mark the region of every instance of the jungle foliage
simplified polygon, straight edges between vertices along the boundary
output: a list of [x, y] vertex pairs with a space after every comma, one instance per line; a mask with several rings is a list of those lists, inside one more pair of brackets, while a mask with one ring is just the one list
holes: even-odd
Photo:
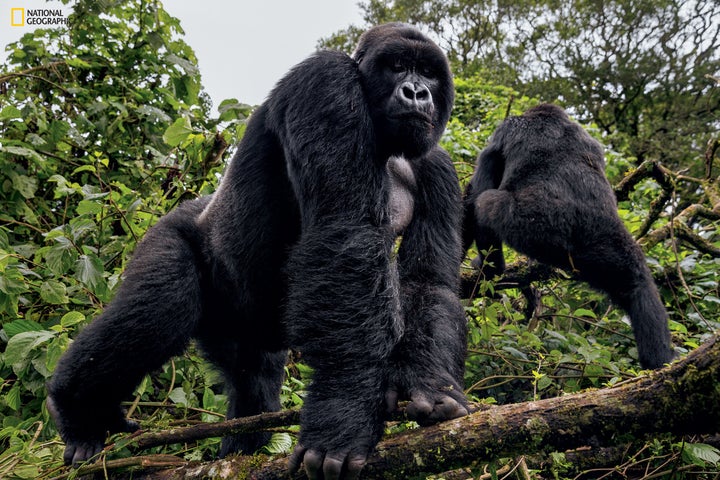
[[[8, 47], [9, 58], [0, 70], [0, 478], [50, 478], [62, 474], [62, 446], [44, 407], [44, 384], [72, 337], [110, 301], [137, 241], [161, 216], [183, 200], [212, 192], [253, 108], [235, 99], [224, 100], [214, 111], [202, 89], [202, 79], [192, 47], [184, 42], [181, 25], [155, 0], [77, 1], [69, 27], [34, 31]], [[643, 247], [670, 315], [674, 343], [682, 355], [694, 349], [720, 328], [720, 173], [717, 166], [720, 143], [720, 13], [715, 0], [617, 0], [606, 2], [570, 1], [368, 0], [360, 4], [368, 24], [394, 20], [413, 22], [428, 31], [449, 54], [456, 76], [456, 106], [443, 141], [464, 184], [472, 173], [475, 157], [499, 122], [545, 100], [562, 104], [607, 148], [607, 174], [616, 188], [621, 216]], [[470, 326], [466, 392], [479, 403], [510, 403], [614, 385], [639, 374], [631, 331], [624, 314], [598, 293], [569, 278], [558, 275], [530, 278], [541, 301], [527, 319], [527, 293], [483, 279], [466, 305]], [[225, 399], [216, 373], [192, 349], [142, 381], [127, 409], [149, 430], [222, 418]], [[714, 478], [720, 471], [720, 455], [712, 439], [667, 437], [627, 439], [615, 463], [596, 465], [593, 478], [613, 474], [635, 479], [639, 472], [675, 472], [676, 478]], [[290, 362], [282, 400], [285, 407], [298, 407], [311, 372], [299, 361]], [[572, 478], [583, 473], [560, 452], [528, 471], [529, 478]], [[190, 460], [209, 459], [217, 452], [219, 439], [152, 449]], [[320, 43], [349, 50], [362, 27], [354, 27]], [[288, 452], [294, 439], [287, 431], [276, 434], [265, 453]], [[496, 473], [521, 463], [517, 457], [471, 467]], [[129, 449], [110, 450], [111, 459], [131, 455]], [[511, 253], [510, 261], [522, 266], [526, 260]]]

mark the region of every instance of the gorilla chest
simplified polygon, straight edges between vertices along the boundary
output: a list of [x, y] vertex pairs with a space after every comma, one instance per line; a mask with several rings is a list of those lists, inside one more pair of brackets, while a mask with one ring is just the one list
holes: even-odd
[[410, 164], [405, 158], [398, 156], [392, 156], [388, 161], [386, 167], [388, 178], [389, 191], [388, 198], [388, 208], [391, 228], [395, 235], [401, 235], [412, 219], [414, 208], [414, 195], [417, 187], [414, 173]]

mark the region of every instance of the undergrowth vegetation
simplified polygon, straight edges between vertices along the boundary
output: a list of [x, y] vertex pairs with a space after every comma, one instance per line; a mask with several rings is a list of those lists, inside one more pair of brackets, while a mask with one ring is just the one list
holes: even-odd
[[[252, 108], [230, 98], [211, 110], [192, 48], [183, 41], [181, 25], [155, 1], [135, 0], [101, 8], [94, 2], [78, 2], [69, 29], [37, 30], [8, 47], [9, 57], [0, 74], [0, 400], [0, 478], [51, 478], [64, 474], [61, 443], [45, 407], [45, 383], [72, 338], [111, 300], [135, 245], [158, 218], [184, 200], [213, 192], [233, 147], [242, 135]], [[585, 285], [563, 277], [537, 278], [533, 285], [541, 301], [530, 318], [524, 314], [528, 299], [522, 289], [496, 288], [493, 278], [478, 283], [475, 296], [464, 301], [470, 324], [466, 379], [467, 392], [474, 401], [489, 404], [527, 401], [616, 384], [640, 374], [632, 333], [624, 313]], [[692, 204], [717, 213], [720, 195], [712, 164], [717, 148], [704, 158], [710, 134], [691, 139], [694, 155], [674, 171], [645, 168], [653, 174], [642, 175], [643, 163], [617, 131], [611, 138], [593, 122], [583, 123], [607, 147], [608, 175], [614, 186], [637, 172], [638, 177], [629, 190], [618, 189], [619, 210], [627, 226], [640, 240], [670, 316], [674, 344], [681, 355], [696, 347], [719, 329], [720, 222], [717, 215], [683, 214]], [[226, 402], [218, 374], [192, 349], [145, 378], [125, 406], [146, 430], [222, 420]], [[456, 78], [457, 102], [442, 144], [454, 159], [463, 186], [471, 174], [476, 156], [497, 124], [508, 114], [518, 114], [545, 99], [488, 81], [481, 73], [469, 71]], [[718, 478], [720, 453], [701, 438], [630, 439], [617, 465], [584, 478], [597, 478], [614, 472], [621, 478], [637, 478], [638, 471]], [[312, 374], [296, 353], [289, 360], [281, 401], [286, 408], [301, 407], [305, 387]], [[154, 449], [148, 453], [172, 453], [188, 460], [212, 459], [218, 451], [219, 438]], [[530, 475], [570, 479], [582, 473], [561, 452], [530, 467]], [[289, 452], [294, 438], [292, 429], [276, 433], [264, 453]], [[480, 468], [498, 477], [519, 465], [519, 459], [504, 459]], [[114, 448], [107, 455], [117, 458], [134, 454], [130, 449]], [[528, 261], [508, 251], [508, 263]], [[709, 175], [701, 176], [703, 161], [710, 164]], [[708, 131], [717, 134], [718, 116]]]

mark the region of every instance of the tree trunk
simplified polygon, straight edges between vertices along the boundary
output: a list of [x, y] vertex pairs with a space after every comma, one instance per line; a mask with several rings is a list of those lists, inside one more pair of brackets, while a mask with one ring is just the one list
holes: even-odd
[[[465, 417], [433, 426], [410, 431], [390, 437], [380, 443], [361, 474], [362, 479], [405, 479], [415, 475], [441, 472], [501, 457], [558, 451], [589, 445], [608, 446], [649, 434], [670, 433], [677, 435], [720, 432], [720, 342], [714, 337], [685, 358], [664, 369], [610, 388], [590, 391], [532, 402], [489, 407]], [[133, 472], [132, 479], [232, 478], [268, 479], [291, 478], [305, 478], [301, 473], [292, 477], [286, 476], [286, 458], [268, 460], [262, 457], [237, 457], [201, 464], [197, 463], [150, 472]]]

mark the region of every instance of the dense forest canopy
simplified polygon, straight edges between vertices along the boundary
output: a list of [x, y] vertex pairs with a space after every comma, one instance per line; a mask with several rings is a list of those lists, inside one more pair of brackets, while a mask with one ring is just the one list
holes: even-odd
[[[50, 478], [61, 474], [62, 446], [44, 407], [46, 381], [71, 339], [112, 298], [137, 241], [158, 218], [184, 200], [213, 192], [233, 147], [241, 137], [252, 108], [233, 98], [222, 102], [217, 113], [210, 110], [192, 47], [183, 40], [182, 26], [156, 0], [76, 1], [68, 27], [38, 30], [7, 47], [10, 56], [0, 70], [0, 453], [0, 478]], [[514, 1], [367, 0], [360, 3], [365, 22], [320, 41], [320, 46], [351, 51], [360, 32], [369, 25], [390, 21], [412, 22], [434, 37], [447, 52], [455, 73], [456, 104], [442, 144], [452, 156], [463, 185], [470, 176], [477, 154], [501, 120], [542, 102], [560, 103], [606, 147], [607, 174], [614, 186], [621, 216], [644, 250], [670, 316], [674, 344], [682, 356], [698, 347], [720, 327], [720, 19], [717, 0]], [[622, 311], [568, 275], [528, 267], [526, 259], [510, 254], [523, 288], [492, 280], [479, 281], [465, 302], [470, 328], [465, 390], [477, 403], [506, 404], [615, 385], [640, 374], [632, 334]], [[634, 479], [642, 472], [672, 470], [689, 478], [718, 475], [720, 458], [711, 438], [664, 436], [623, 439], [615, 456], [589, 465], [559, 452], [529, 466], [534, 478], [573, 478], [586, 470], [588, 479], [613, 471]], [[145, 429], [221, 419], [225, 401], [217, 376], [193, 349], [143, 381], [126, 407]], [[311, 372], [296, 358], [288, 365], [282, 400], [285, 407], [299, 407]], [[152, 453], [170, 453], [186, 460], [210, 459], [218, 451], [218, 437], [178, 446], [155, 447]], [[278, 431], [264, 453], [288, 452], [294, 436]], [[518, 458], [502, 458], [471, 465], [478, 472], [518, 465]], [[134, 451], [115, 447], [108, 458], [128, 457]], [[401, 423], [393, 431], [411, 428]]]

